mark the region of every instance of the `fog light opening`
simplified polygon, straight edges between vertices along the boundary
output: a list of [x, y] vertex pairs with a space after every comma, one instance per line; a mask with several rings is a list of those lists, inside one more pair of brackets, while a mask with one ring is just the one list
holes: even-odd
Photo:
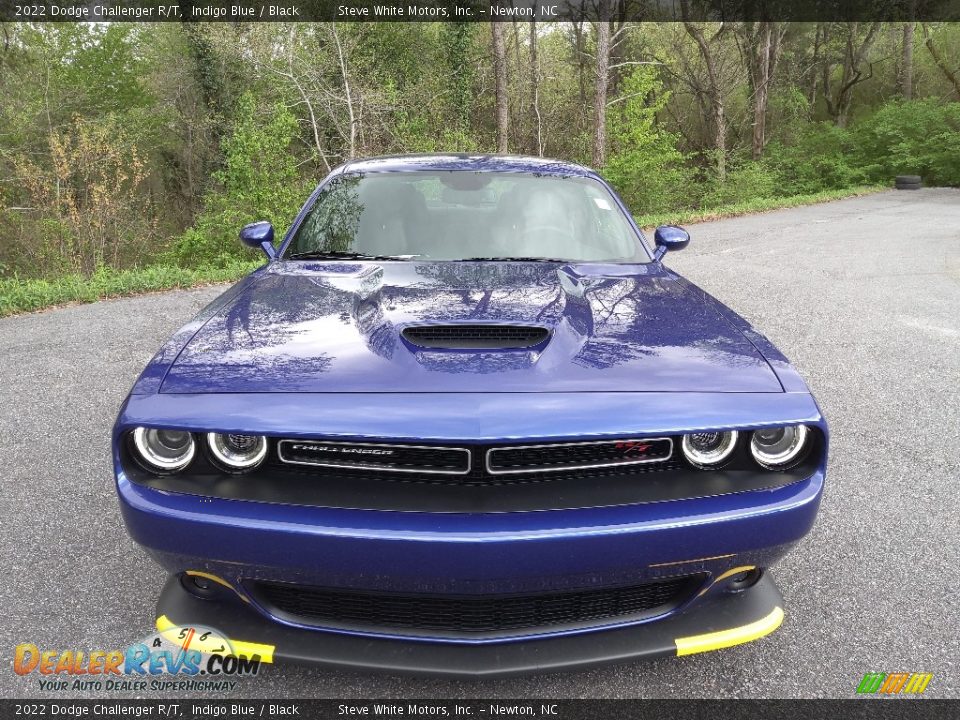
[[222, 586], [210, 579], [203, 576], [184, 573], [181, 576], [181, 583], [185, 590], [194, 596], [205, 599], [217, 596], [222, 588]]
[[725, 589], [729, 592], [741, 592], [753, 586], [759, 581], [762, 576], [763, 572], [760, 568], [755, 568], [736, 574], [728, 579]]

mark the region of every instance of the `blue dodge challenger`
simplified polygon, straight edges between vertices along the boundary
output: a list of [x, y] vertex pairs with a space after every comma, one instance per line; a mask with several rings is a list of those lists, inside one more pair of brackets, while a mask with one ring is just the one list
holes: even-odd
[[744, 319], [662, 264], [663, 255], [690, 242], [684, 229], [660, 226], [651, 248], [619, 198], [598, 174], [577, 165], [537, 158], [433, 155], [359, 159], [336, 169], [315, 189], [278, 248], [266, 221], [244, 227], [240, 240], [263, 251], [269, 261], [215, 300], [162, 347], [134, 384], [114, 426], [113, 459], [122, 513], [131, 536], [171, 573], [158, 601], [158, 630], [189, 625], [215, 626], [247, 656], [388, 671], [479, 676], [573, 668], [595, 663], [704, 652], [757, 639], [780, 627], [784, 604], [769, 569], [809, 531], [816, 517], [825, 478], [828, 430], [817, 403], [789, 361]]

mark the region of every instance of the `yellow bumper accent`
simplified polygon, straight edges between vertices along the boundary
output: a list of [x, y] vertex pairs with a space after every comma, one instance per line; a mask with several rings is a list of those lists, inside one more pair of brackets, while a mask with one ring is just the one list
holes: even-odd
[[710, 633], [676, 639], [677, 655], [682, 656], [711, 651], [753, 641], [773, 632], [782, 624], [784, 613], [781, 607], [775, 607], [773, 611], [765, 617], [748, 625]]
[[[232, 647], [235, 654], [239, 657], [251, 658], [255, 655], [259, 655], [262, 663], [272, 663], [275, 647], [276, 646], [242, 641], [226, 638]], [[165, 633], [180, 626], [173, 623], [165, 614], [156, 619], [156, 627], [158, 632]]]

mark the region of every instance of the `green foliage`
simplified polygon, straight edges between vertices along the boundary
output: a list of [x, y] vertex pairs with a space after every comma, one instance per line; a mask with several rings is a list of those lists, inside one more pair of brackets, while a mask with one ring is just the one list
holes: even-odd
[[724, 179], [719, 178], [712, 171], [704, 184], [701, 206], [708, 208], [724, 206], [748, 200], [763, 200], [777, 195], [779, 190], [777, 174], [764, 163], [749, 161], [745, 161], [728, 169]]
[[290, 145], [297, 131], [297, 121], [285, 106], [278, 104], [270, 108], [265, 118], [259, 117], [253, 94], [245, 93], [240, 98], [233, 133], [223, 141], [224, 166], [213, 175], [221, 187], [206, 196], [203, 211], [195, 224], [180, 237], [174, 248], [174, 257], [180, 265], [224, 264], [234, 258], [249, 257], [251, 251], [238, 243], [237, 236], [242, 225], [259, 220], [268, 220], [274, 223], [278, 238], [295, 215], [308, 191], [306, 184], [299, 178], [295, 158], [290, 151]]
[[789, 145], [776, 141], [768, 145], [763, 163], [777, 176], [778, 195], [785, 196], [815, 193], [825, 190], [853, 187], [867, 182], [867, 175], [858, 165], [854, 156], [854, 143], [850, 132], [831, 123], [822, 122], [808, 124], [798, 131], [793, 144]]
[[[31, 308], [44, 304], [186, 283], [258, 256], [236, 240], [245, 223], [268, 218], [280, 236], [320, 174], [354, 154], [359, 156], [408, 152], [488, 152], [495, 136], [494, 93], [489, 27], [480, 23], [8, 24], [0, 50], [0, 266], [6, 307]], [[728, 132], [720, 164], [699, 48], [680, 24], [642, 23], [625, 27], [610, 74], [606, 175], [636, 212], [674, 217], [714, 217], [842, 196], [863, 183], [890, 184], [895, 174], [921, 174], [928, 185], [960, 185], [960, 107], [953, 82], [919, 37], [928, 35], [946, 62], [958, 55], [960, 25], [936, 22], [917, 29], [913, 96], [927, 100], [897, 101], [903, 27], [880, 29], [864, 60], [872, 69], [856, 86], [846, 130], [829, 121], [822, 70], [811, 52], [820, 32], [819, 56], [833, 63], [831, 97], [836, 101], [849, 26], [797, 22], [786, 27], [767, 112], [768, 145], [760, 161], [750, 159], [754, 99], [745, 78], [744, 29], [739, 24], [710, 42], [722, 75]], [[593, 154], [596, 29], [584, 24], [523, 23], [509, 26], [506, 61], [511, 150], [588, 163]], [[861, 43], [869, 27], [862, 23], [853, 39]], [[535, 64], [531, 32], [537, 32]]]
[[960, 103], [942, 103], [932, 99], [907, 102], [893, 101], [885, 104], [870, 116], [858, 121], [849, 129], [842, 129], [831, 123], [810, 123], [799, 126], [789, 145], [777, 140], [769, 146], [763, 164], [778, 175], [777, 188], [781, 195], [801, 194], [871, 182], [890, 185], [897, 174], [919, 174], [927, 185], [960, 186]]
[[941, 103], [933, 99], [906, 102], [895, 101], [884, 105], [871, 116], [855, 126], [851, 133], [856, 142], [856, 154], [867, 176], [872, 180], [889, 183], [897, 174], [914, 174], [922, 176], [926, 184], [960, 186], [960, 103]]
[[62, 94], [63, 100], [69, 103], [71, 112], [87, 114], [93, 113], [102, 114], [120, 113], [149, 105], [151, 97], [143, 82], [144, 70], [143, 57], [137, 54], [138, 27], [125, 23], [72, 23], [42, 28], [46, 53], [61, 61], [51, 66], [51, 81]]
[[160, 265], [128, 270], [118, 270], [104, 266], [89, 277], [77, 274], [64, 275], [51, 280], [42, 279], [0, 278], [0, 317], [72, 302], [89, 303], [105, 298], [129, 295], [158, 290], [189, 287], [204, 284], [235, 281], [253, 270], [262, 263], [240, 260], [234, 260], [221, 266], [192, 269]]
[[651, 211], [673, 208], [684, 196], [691, 174], [683, 165], [683, 156], [677, 149], [677, 138], [663, 129], [657, 122], [657, 115], [666, 105], [669, 98], [656, 71], [648, 67], [640, 67], [631, 72], [624, 80], [622, 93], [623, 101], [611, 107], [608, 119], [608, 135], [610, 146], [610, 155], [604, 173], [630, 207], [636, 210]]
[[471, 23], [458, 22], [441, 25], [440, 39], [443, 49], [444, 59], [450, 70], [450, 103], [455, 113], [456, 132], [460, 135], [467, 135], [471, 116], [473, 81], [473, 63], [470, 55], [471, 45]]
[[653, 228], [660, 225], [669, 224], [678, 225], [709, 221], [748, 214], [787, 208], [797, 207], [865, 195], [888, 189], [887, 185], [866, 185], [857, 187], [822, 191], [815, 193], [785, 197], [773, 197], [762, 199], [748, 199], [722, 206], [698, 210], [684, 210], [638, 215], [634, 219], [641, 228]]

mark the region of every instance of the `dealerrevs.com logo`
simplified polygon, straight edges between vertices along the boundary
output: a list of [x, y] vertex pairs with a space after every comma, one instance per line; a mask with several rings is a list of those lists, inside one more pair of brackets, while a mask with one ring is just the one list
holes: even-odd
[[91, 651], [50, 649], [42, 650], [34, 643], [23, 643], [15, 647], [13, 670], [20, 676], [38, 675], [40, 690], [67, 691], [108, 691], [179, 690], [183, 691], [232, 690], [238, 685], [236, 678], [256, 676], [262, 662], [270, 662], [272, 658], [262, 656], [256, 647], [239, 647], [220, 632], [209, 627], [171, 625], [157, 633], [152, 634], [122, 650], [95, 650]]

